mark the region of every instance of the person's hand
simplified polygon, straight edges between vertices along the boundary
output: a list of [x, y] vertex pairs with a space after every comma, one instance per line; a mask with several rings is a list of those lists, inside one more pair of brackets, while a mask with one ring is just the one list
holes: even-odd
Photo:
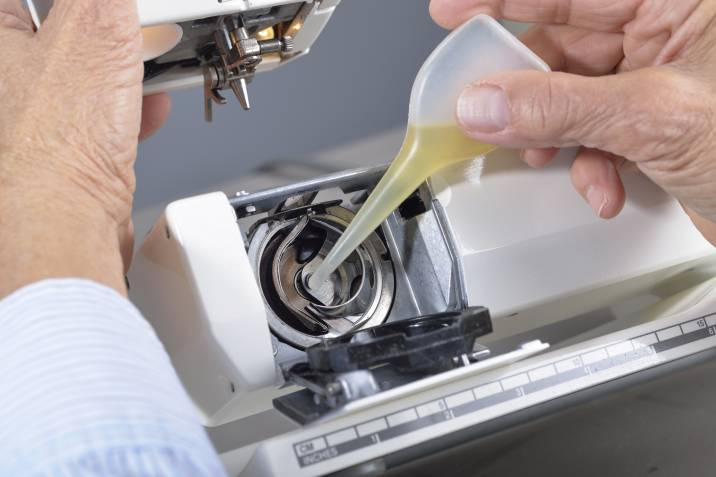
[[20, 0], [0, 0], [0, 38], [3, 50], [0, 60], [0, 267], [0, 296], [29, 282], [46, 277], [76, 276], [94, 279], [123, 291], [123, 263], [120, 246], [128, 259], [132, 245], [131, 207], [135, 183], [134, 166], [138, 140], [157, 130], [169, 114], [170, 102], [166, 94], [142, 99], [142, 40], [135, 0], [55, 0], [52, 10], [38, 32], [34, 32], [31, 21]]
[[626, 160], [631, 161], [646, 175], [681, 202], [704, 235], [713, 242], [716, 238], [716, 118], [716, 26], [716, 1], [691, 0], [431, 0], [431, 15], [442, 26], [453, 29], [479, 12], [510, 20], [538, 23], [522, 37], [524, 42], [551, 66], [555, 73], [516, 72], [494, 75], [466, 88], [459, 101], [457, 114], [464, 131], [478, 140], [497, 145], [524, 148], [523, 160], [533, 167], [543, 167], [553, 158], [559, 147], [582, 145], [572, 168], [572, 182], [577, 190], [601, 218], [611, 218], [619, 213], [626, 199], [619, 170]]

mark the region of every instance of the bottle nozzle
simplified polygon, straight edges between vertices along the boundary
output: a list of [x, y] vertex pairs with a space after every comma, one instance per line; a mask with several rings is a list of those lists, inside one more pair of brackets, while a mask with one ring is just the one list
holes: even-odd
[[333, 271], [324, 272], [324, 267], [322, 263], [316, 271], [304, 279], [304, 284], [308, 290], [316, 290], [320, 289], [323, 284], [327, 281], [328, 277]]

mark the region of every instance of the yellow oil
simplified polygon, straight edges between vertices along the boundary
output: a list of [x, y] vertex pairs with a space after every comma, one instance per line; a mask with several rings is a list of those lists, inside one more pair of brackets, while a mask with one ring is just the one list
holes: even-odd
[[[448, 165], [477, 157], [488, 153], [497, 147], [482, 143], [468, 137], [455, 125], [443, 125], [419, 126], [409, 125], [404, 143], [392, 164], [391, 169], [403, 164], [411, 164], [407, 166], [421, 176], [420, 183], [438, 170]], [[420, 164], [419, 169], [414, 167]], [[390, 174], [386, 173], [386, 177]]]
[[495, 146], [484, 144], [467, 137], [456, 125], [441, 125], [421, 126], [409, 125], [403, 145], [389, 168], [342, 236], [308, 282], [310, 288], [318, 288], [352, 252], [408, 197], [429, 177], [443, 167], [486, 154], [495, 149]]

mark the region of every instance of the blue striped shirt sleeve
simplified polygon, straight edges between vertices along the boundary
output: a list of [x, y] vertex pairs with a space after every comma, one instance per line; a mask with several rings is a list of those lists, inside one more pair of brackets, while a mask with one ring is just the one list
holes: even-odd
[[23, 288], [0, 302], [0, 476], [224, 476], [224, 470], [162, 346], [152, 329], [133, 305], [113, 290], [92, 282], [74, 279], [45, 280]]

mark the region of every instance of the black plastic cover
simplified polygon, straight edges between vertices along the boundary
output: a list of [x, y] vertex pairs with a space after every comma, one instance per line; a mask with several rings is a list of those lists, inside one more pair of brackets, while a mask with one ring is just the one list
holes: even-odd
[[462, 356], [472, 357], [476, 351], [485, 350], [477, 344], [477, 338], [493, 331], [489, 311], [483, 307], [472, 307], [460, 312], [449, 312], [385, 324], [381, 326], [356, 332], [339, 338], [326, 340], [306, 350], [308, 361], [295, 364], [285, 372], [286, 380], [305, 388], [299, 391], [279, 397], [273, 401], [275, 408], [284, 415], [301, 424], [312, 422], [334, 411], [349, 402], [392, 389], [465, 365]]
[[418, 372], [433, 369], [451, 368], [450, 363], [455, 357], [472, 353], [476, 338], [492, 332], [492, 324], [489, 312], [485, 307], [472, 307], [460, 312], [450, 312], [385, 324], [380, 326], [356, 332], [339, 338], [328, 339], [307, 349], [308, 364], [313, 370], [336, 373], [365, 369], [389, 364], [404, 372]]

